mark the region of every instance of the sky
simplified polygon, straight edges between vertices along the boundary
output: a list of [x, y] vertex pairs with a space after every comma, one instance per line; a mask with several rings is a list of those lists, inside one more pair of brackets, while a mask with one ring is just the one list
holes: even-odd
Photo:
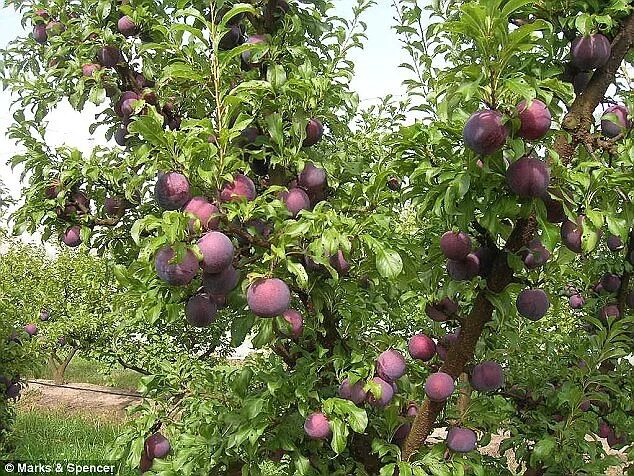
[[[399, 44], [395, 32], [390, 28], [394, 25], [392, 9], [386, 1], [379, 1], [380, 5], [373, 6], [363, 17], [368, 27], [367, 33], [369, 38], [363, 50], [355, 50], [351, 55], [356, 71], [351, 86], [358, 94], [362, 102], [368, 102], [389, 94], [398, 95], [403, 93], [402, 82], [407, 76], [406, 71], [397, 67], [408, 59]], [[82, 115], [89, 118], [93, 117], [97, 109], [89, 103], [82, 114], [75, 111], [67, 104], [63, 104], [48, 116], [47, 142], [52, 145], [60, 145], [65, 144], [76, 147], [83, 151], [90, 150], [95, 141], [102, 142], [103, 137], [91, 137], [88, 128], [89, 120], [82, 119]], [[19, 198], [20, 192], [19, 169], [13, 171], [6, 165], [7, 161], [17, 150], [14, 144], [4, 136], [11, 121], [10, 96], [6, 91], [0, 91], [0, 178], [14, 198]], [[29, 34], [22, 29], [19, 16], [12, 8], [0, 8], [0, 48], [5, 47], [8, 42], [17, 36]], [[349, 19], [354, 0], [335, 0], [336, 14]]]

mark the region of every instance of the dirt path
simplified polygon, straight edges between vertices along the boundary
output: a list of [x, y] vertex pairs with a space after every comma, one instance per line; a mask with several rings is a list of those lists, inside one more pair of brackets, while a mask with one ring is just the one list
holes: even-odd
[[20, 403], [20, 407], [25, 410], [36, 408], [48, 408], [62, 410], [70, 412], [78, 412], [123, 418], [125, 414], [125, 408], [141, 402], [141, 397], [133, 392], [89, 384], [70, 383], [59, 386], [49, 380], [29, 380], [27, 389], [23, 393]]

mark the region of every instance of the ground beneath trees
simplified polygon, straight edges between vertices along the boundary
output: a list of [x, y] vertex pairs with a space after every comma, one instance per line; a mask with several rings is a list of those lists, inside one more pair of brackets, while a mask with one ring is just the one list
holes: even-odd
[[141, 403], [141, 397], [133, 392], [95, 385], [75, 383], [58, 386], [51, 380], [29, 380], [28, 387], [24, 390], [19, 406], [22, 411], [29, 411], [29, 409], [39, 408], [60, 409], [68, 412], [87, 413], [119, 419], [125, 418], [125, 408], [131, 405]]
[[[89, 384], [71, 383], [60, 387], [50, 380], [30, 380], [27, 388], [23, 393], [19, 406], [22, 412], [32, 409], [53, 409], [76, 413], [90, 414], [118, 420], [125, 418], [125, 408], [141, 402], [141, 396], [134, 392]], [[483, 454], [498, 456], [499, 446], [506, 436], [500, 435], [493, 435], [490, 444], [480, 449]], [[430, 436], [430, 441], [444, 441], [447, 429], [439, 428]], [[613, 451], [607, 445], [606, 441], [602, 440], [606, 453], [617, 455], [625, 462], [626, 458], [624, 451]], [[623, 467], [611, 468], [605, 476], [621, 476], [625, 475]], [[511, 469], [516, 471], [517, 467], [513, 453], [509, 451], [507, 455]]]

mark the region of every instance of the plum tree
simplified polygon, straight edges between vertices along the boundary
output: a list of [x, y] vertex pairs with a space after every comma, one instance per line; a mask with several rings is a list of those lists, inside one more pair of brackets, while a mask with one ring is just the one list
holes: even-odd
[[234, 247], [232, 242], [224, 233], [216, 231], [212, 231], [205, 234], [198, 242], [198, 247], [202, 255], [202, 261], [201, 266], [205, 273], [211, 273], [209, 274], [219, 273], [228, 268], [232, 263], [234, 256]]
[[415, 359], [419, 359], [426, 362], [432, 359], [436, 353], [436, 344], [431, 338], [424, 334], [415, 334], [410, 339], [408, 343], [408, 349], [411, 357]]
[[547, 312], [550, 306], [550, 302], [546, 293], [541, 289], [536, 288], [532, 289], [526, 289], [519, 293], [517, 297], [516, 304], [517, 310], [520, 315], [534, 321], [541, 319]]
[[221, 201], [225, 202], [238, 201], [242, 200], [251, 201], [255, 199], [257, 195], [254, 183], [250, 178], [241, 174], [239, 174], [234, 177], [233, 181], [224, 185], [220, 193], [220, 197]]
[[469, 428], [459, 427], [452, 427], [447, 431], [446, 443], [448, 448], [453, 451], [459, 453], [467, 453], [476, 449], [477, 445], [477, 436], [475, 432]]
[[169, 210], [177, 210], [183, 207], [191, 198], [190, 187], [189, 182], [185, 176], [177, 172], [169, 172], [167, 173], [160, 173], [157, 180], [154, 191], [154, 196], [157, 203], [160, 207]]
[[363, 381], [359, 380], [353, 384], [350, 383], [350, 379], [348, 377], [342, 381], [338, 391], [340, 397], [344, 399], [349, 400], [358, 405], [362, 404], [366, 400], [367, 394], [366, 390], [364, 388], [365, 385]]
[[623, 105], [612, 105], [606, 109], [601, 119], [601, 129], [604, 135], [610, 138], [616, 137], [623, 133], [629, 126], [629, 111], [627, 107]]
[[[375, 388], [371, 388], [367, 393], [367, 402], [372, 406], [382, 408], [390, 404], [394, 396], [394, 388], [391, 384], [380, 377], [376, 376], [369, 381], [375, 384]], [[377, 385], [378, 387], [378, 393], [374, 393]]]
[[215, 302], [206, 294], [198, 294], [193, 296], [187, 301], [186, 308], [186, 318], [188, 323], [196, 327], [208, 327], [212, 323], [217, 312], [217, 307]]
[[390, 349], [381, 353], [376, 360], [376, 372], [379, 377], [388, 382], [394, 382], [405, 374], [406, 368], [406, 363], [402, 354], [398, 351], [394, 349]]
[[596, 33], [591, 35], [580, 36], [573, 41], [571, 47], [572, 63], [581, 71], [589, 71], [604, 66], [607, 62], [611, 54], [611, 44], [607, 37], [600, 33]]
[[304, 425], [304, 431], [310, 438], [315, 440], [326, 439], [330, 437], [332, 433], [329, 420], [322, 412], [316, 412], [309, 415], [306, 419]]
[[429, 375], [426, 380], [424, 386], [425, 393], [429, 399], [435, 402], [442, 402], [448, 399], [453, 393], [455, 389], [454, 379], [448, 374], [444, 372], [437, 372]]
[[446, 258], [454, 260], [464, 260], [471, 251], [471, 239], [466, 233], [462, 232], [447, 231], [440, 239], [440, 248]]
[[536, 98], [529, 103], [525, 100], [519, 103], [516, 109], [520, 122], [520, 128], [518, 132], [518, 136], [527, 140], [535, 140], [540, 139], [550, 130], [551, 122], [551, 114], [546, 104]]
[[550, 172], [546, 163], [538, 158], [529, 156], [524, 156], [511, 164], [507, 170], [506, 177], [507, 183], [509, 187], [514, 193], [523, 198], [538, 198], [543, 196], [546, 192], [550, 182]]
[[199, 268], [199, 262], [197, 257], [192, 251], [188, 249], [179, 257], [173, 247], [169, 246], [165, 246], [159, 250], [155, 257], [155, 267], [158, 277], [170, 285], [181, 286], [189, 284], [195, 277]]
[[508, 130], [502, 121], [502, 115], [499, 111], [489, 110], [482, 110], [472, 114], [466, 123], [463, 130], [463, 139], [466, 145], [479, 155], [491, 155], [500, 149], [504, 144], [508, 135]]
[[486, 392], [497, 390], [504, 385], [504, 373], [500, 364], [494, 361], [486, 361], [474, 366], [472, 371], [470, 381], [473, 388], [479, 391]]
[[256, 280], [250, 284], [247, 293], [247, 302], [250, 310], [256, 315], [260, 317], [274, 317], [282, 314], [289, 308], [290, 302], [290, 291], [285, 282], [278, 278], [264, 278]]

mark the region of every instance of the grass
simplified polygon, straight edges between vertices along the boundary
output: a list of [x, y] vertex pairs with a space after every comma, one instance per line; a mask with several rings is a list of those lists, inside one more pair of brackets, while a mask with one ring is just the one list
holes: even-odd
[[[72, 383], [85, 383], [111, 387], [129, 390], [136, 390], [138, 386], [141, 376], [139, 373], [125, 369], [118, 369], [113, 371], [108, 367], [98, 362], [93, 361], [89, 361], [80, 357], [75, 357], [71, 362], [65, 372], [65, 382]], [[46, 379], [52, 379], [53, 375], [48, 367], [46, 367], [32, 377]]]
[[114, 440], [120, 429], [121, 423], [97, 418], [93, 415], [69, 414], [65, 412], [34, 409], [27, 412], [19, 411], [15, 422], [13, 440], [16, 445], [11, 457], [17, 460], [32, 461], [51, 461], [55, 460], [82, 461], [107, 461], [108, 448]]

